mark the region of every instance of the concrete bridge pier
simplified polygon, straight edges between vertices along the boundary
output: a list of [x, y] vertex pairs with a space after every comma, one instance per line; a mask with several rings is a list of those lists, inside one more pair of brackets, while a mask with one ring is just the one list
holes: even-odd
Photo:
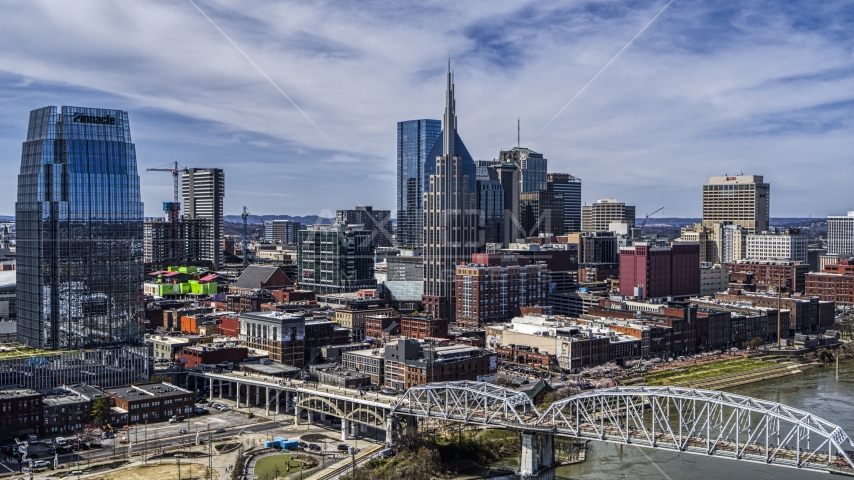
[[389, 414], [386, 418], [385, 433], [386, 431], [386, 444], [389, 446], [393, 446], [399, 439], [397, 434], [400, 425], [395, 415]]
[[554, 436], [551, 434], [522, 432], [522, 449], [519, 474], [522, 478], [542, 480], [555, 480], [554, 445]]
[[349, 438], [350, 426], [350, 421], [343, 419], [341, 421], [341, 440], [346, 442]]

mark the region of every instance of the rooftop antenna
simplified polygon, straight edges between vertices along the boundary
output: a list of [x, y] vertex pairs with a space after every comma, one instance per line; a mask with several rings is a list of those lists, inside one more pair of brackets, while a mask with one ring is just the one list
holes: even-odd
[[520, 117], [518, 117], [517, 120], [517, 148], [520, 148]]

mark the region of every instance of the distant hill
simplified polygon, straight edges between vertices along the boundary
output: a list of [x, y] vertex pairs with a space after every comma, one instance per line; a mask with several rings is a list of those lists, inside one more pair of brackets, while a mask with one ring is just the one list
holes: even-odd
[[[335, 218], [312, 216], [300, 216], [278, 215], [249, 215], [248, 220], [247, 218], [249, 224], [262, 224], [266, 221], [273, 220], [289, 220], [298, 222], [302, 225], [325, 224], [331, 224]], [[224, 215], [224, 222], [238, 223], [242, 223], [242, 219], [240, 215]]]

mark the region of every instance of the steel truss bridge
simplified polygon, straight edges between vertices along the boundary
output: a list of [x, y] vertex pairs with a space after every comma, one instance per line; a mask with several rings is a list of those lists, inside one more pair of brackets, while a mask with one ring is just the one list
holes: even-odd
[[532, 478], [554, 463], [549, 449], [555, 435], [625, 444], [774, 465], [854, 474], [854, 443], [839, 426], [804, 411], [776, 403], [724, 392], [672, 387], [618, 387], [587, 391], [552, 404], [541, 413], [526, 394], [483, 382], [462, 381], [428, 384], [411, 388], [399, 397], [361, 394], [355, 390], [321, 386], [263, 376], [242, 376], [234, 374], [192, 373], [195, 377], [220, 384], [220, 397], [227, 383], [230, 396], [232, 385], [236, 385], [237, 402], [244, 391], [247, 405], [252, 397], [250, 390], [253, 386], [257, 405], [263, 388], [269, 413], [271, 393], [275, 395], [277, 412], [280, 392], [295, 405], [297, 422], [302, 409], [341, 418], [343, 439], [359, 425], [386, 429], [387, 441], [392, 442], [402, 417], [410, 427], [416, 418], [440, 420], [521, 431], [523, 438], [523, 473]]

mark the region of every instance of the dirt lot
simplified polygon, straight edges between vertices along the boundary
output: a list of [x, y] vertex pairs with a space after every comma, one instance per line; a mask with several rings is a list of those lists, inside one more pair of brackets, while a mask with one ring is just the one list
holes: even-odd
[[[178, 470], [176, 462], [170, 460], [169, 464], [141, 466], [118, 470], [100, 475], [99, 473], [98, 478], [102, 480], [149, 480], [153, 479], [162, 480], [178, 480]], [[204, 478], [207, 470], [207, 466], [195, 463], [187, 463], [181, 462], [181, 479], [196, 478]], [[213, 478], [217, 478], [217, 473], [213, 472]]]

